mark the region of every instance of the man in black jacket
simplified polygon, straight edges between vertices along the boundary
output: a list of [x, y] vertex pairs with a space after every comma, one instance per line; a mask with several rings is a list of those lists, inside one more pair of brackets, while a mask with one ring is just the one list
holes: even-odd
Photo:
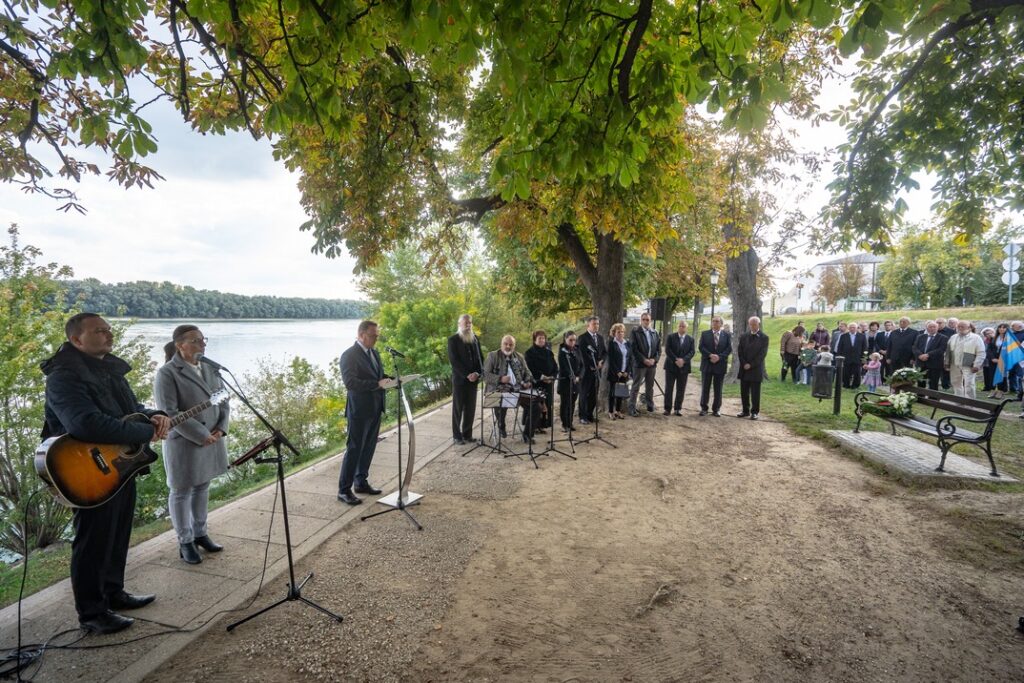
[[586, 319], [587, 329], [579, 335], [577, 344], [582, 356], [584, 369], [580, 384], [579, 407], [580, 424], [588, 424], [594, 420], [598, 398], [599, 380], [604, 365], [607, 352], [605, 341], [598, 332], [600, 321], [598, 317], [592, 316]]
[[889, 347], [889, 341], [894, 328], [892, 320], [885, 320], [883, 324], [883, 329], [877, 332], [875, 339], [875, 347], [877, 351], [882, 357], [882, 365], [880, 369], [880, 375], [884, 383], [888, 375], [889, 369], [888, 363]]
[[863, 356], [866, 351], [866, 336], [858, 331], [857, 323], [852, 322], [847, 325], [847, 331], [840, 334], [836, 347], [836, 353], [844, 357], [843, 378], [843, 387], [848, 388], [857, 388], [860, 384], [861, 368], [863, 360]]
[[657, 362], [660, 356], [660, 338], [656, 330], [651, 327], [651, 315], [645, 311], [641, 316], [641, 325], [631, 330], [631, 342], [630, 346], [635, 365], [629, 401], [629, 411], [632, 416], [638, 416], [637, 403], [640, 384], [643, 381], [645, 389], [644, 396], [648, 412], [653, 412], [654, 408], [653, 397], [653, 389], [657, 367]]
[[[82, 313], [69, 318], [65, 327], [67, 340], [53, 356], [40, 365], [46, 378], [44, 438], [66, 434], [86, 443], [134, 444], [160, 440], [166, 437], [171, 422], [163, 412], [145, 409], [137, 400], [125, 376], [132, 368], [128, 363], [112, 354], [113, 334], [107, 321], [94, 313]], [[133, 477], [108, 501], [96, 507], [75, 509], [70, 574], [76, 609], [82, 628], [100, 634], [118, 632], [135, 621], [116, 612], [145, 606], [156, 598], [152, 595], [132, 595], [124, 591], [124, 575], [136, 498], [136, 485]], [[124, 422], [121, 418], [134, 413], [142, 413], [151, 418], [149, 422]]]
[[[959, 321], [956, 317], [951, 317], [947, 321], [937, 317], [936, 322], [938, 329], [938, 334], [945, 337], [948, 343], [953, 336], [957, 334], [957, 325]], [[950, 390], [952, 386], [951, 381], [950, 370], [943, 369], [941, 377], [941, 386], [943, 390]]]
[[[676, 416], [681, 416], [681, 408], [689, 375], [691, 371], [691, 360], [695, 353], [695, 343], [693, 337], [687, 334], [687, 321], [680, 321], [678, 325], [678, 331], [669, 335], [666, 340], [665, 349], [666, 360], [663, 367], [665, 371], [664, 404], [664, 414], [669, 415], [672, 410]], [[673, 403], [673, 391], [675, 387], [675, 399]]]
[[728, 359], [732, 352], [731, 335], [722, 329], [723, 321], [720, 316], [714, 316], [711, 320], [711, 330], [704, 331], [700, 338], [698, 349], [702, 357], [701, 361], [702, 389], [700, 403], [700, 416], [706, 416], [708, 412], [708, 403], [712, 386], [714, 387], [714, 398], [711, 407], [713, 416], [719, 417], [722, 401], [722, 385], [727, 369]]
[[[944, 359], [948, 338], [939, 333], [939, 327], [935, 321], [929, 321], [926, 325], [926, 331], [917, 337], [914, 344], [913, 351], [918, 369], [925, 373], [928, 387], [933, 390], [938, 390], [940, 383], [944, 366]], [[918, 385], [922, 387], [926, 384], [922, 380]]]
[[759, 420], [761, 383], [764, 375], [764, 364], [769, 344], [769, 338], [760, 329], [761, 319], [755, 316], [748, 320], [748, 332], [739, 337], [737, 352], [737, 360], [739, 364], [738, 377], [741, 383], [741, 393], [742, 411], [737, 417], [749, 417], [753, 420]]
[[347, 420], [347, 442], [339, 477], [339, 488], [338, 499], [349, 505], [357, 505], [363, 501], [353, 493], [375, 495], [382, 492], [368, 482], [368, 473], [375, 452], [382, 414], [385, 408], [385, 387], [389, 380], [384, 373], [380, 356], [374, 347], [379, 336], [377, 323], [369, 320], [360, 321], [355, 343], [341, 355], [340, 362], [342, 377], [347, 393], [345, 416]]
[[472, 428], [475, 416], [478, 383], [483, 371], [483, 357], [479, 342], [473, 330], [472, 317], [468, 314], [463, 314], [458, 321], [458, 332], [447, 339], [448, 358], [452, 368], [453, 401], [452, 406], [452, 420], [453, 440], [460, 445], [473, 440]]
[[892, 331], [889, 337], [888, 346], [886, 354], [886, 364], [890, 375], [898, 370], [912, 365], [914, 358], [914, 343], [919, 333], [918, 331], [910, 327], [910, 319], [906, 316], [899, 318], [899, 328]]

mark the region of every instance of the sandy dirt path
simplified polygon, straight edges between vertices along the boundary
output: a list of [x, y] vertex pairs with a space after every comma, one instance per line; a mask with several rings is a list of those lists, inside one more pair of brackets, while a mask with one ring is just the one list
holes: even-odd
[[[317, 573], [306, 594], [347, 615], [340, 626], [305, 608], [289, 604], [229, 635], [218, 627], [151, 677], [153, 681], [282, 681], [305, 680], [402, 681], [1020, 681], [1024, 675], [1024, 639], [1012, 629], [1024, 607], [1024, 546], [1020, 538], [1021, 496], [967, 491], [909, 491], [839, 453], [794, 435], [770, 419], [698, 418], [690, 396], [683, 417], [646, 416], [602, 425], [618, 447], [578, 446], [579, 461], [546, 457], [537, 471], [524, 461], [449, 452], [427, 467], [413, 488], [428, 494], [417, 514], [427, 530], [418, 533], [397, 513], [354, 526], [336, 535], [299, 568]], [[281, 586], [264, 589], [268, 602]]]

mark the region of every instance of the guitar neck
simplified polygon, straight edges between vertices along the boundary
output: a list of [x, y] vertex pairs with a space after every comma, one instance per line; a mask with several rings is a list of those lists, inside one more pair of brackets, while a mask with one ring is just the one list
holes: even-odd
[[172, 428], [201, 413], [212, 405], [212, 401], [208, 400], [180, 413], [171, 419], [170, 427]]

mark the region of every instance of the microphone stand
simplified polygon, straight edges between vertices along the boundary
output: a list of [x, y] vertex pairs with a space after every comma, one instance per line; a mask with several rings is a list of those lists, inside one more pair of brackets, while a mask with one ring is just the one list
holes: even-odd
[[[272, 458], [254, 458], [256, 463], [274, 463], [277, 468], [277, 483], [280, 493], [289, 575], [288, 591], [285, 597], [270, 605], [242, 619], [229, 624], [226, 628], [229, 632], [235, 628], [287, 602], [298, 601], [316, 609], [339, 622], [343, 622], [343, 617], [325, 608], [302, 595], [301, 590], [314, 575], [311, 571], [300, 583], [296, 583], [294, 563], [286, 496], [285, 476], [283, 465], [282, 445], [298, 457], [300, 453], [281, 431], [272, 425], [264, 415], [245, 397], [240, 388], [224, 379], [220, 374], [221, 369], [225, 370], [238, 384], [232, 373], [226, 368], [217, 368], [217, 373], [223, 384], [228, 387], [272, 434], [269, 440], [265, 440], [246, 455], [253, 457], [263, 450], [273, 447], [276, 453]], [[234, 464], [240, 464], [241, 459]]]
[[479, 438], [474, 440], [475, 442], [473, 446], [460, 455], [464, 457], [479, 448], [487, 447], [484, 436], [484, 396], [486, 391], [484, 382], [479, 381], [483, 379], [482, 374], [478, 381], [478, 385], [474, 390], [475, 393], [479, 393], [478, 401], [480, 406], [480, 413]]
[[398, 455], [398, 476], [399, 488], [396, 499], [393, 504], [390, 500], [392, 494], [378, 500], [377, 503], [387, 506], [387, 509], [360, 517], [362, 521], [395, 511], [402, 511], [420, 532], [423, 528], [407, 508], [420, 503], [421, 494], [411, 494], [403, 488], [402, 455], [402, 403], [404, 399], [402, 376], [399, 366], [398, 353], [393, 349], [386, 347], [386, 351], [391, 354], [394, 365], [397, 385], [396, 403], [397, 423]]
[[[589, 438], [581, 440], [579, 443], [589, 443], [592, 441], [599, 441], [614, 448], [618, 448], [615, 444], [601, 436], [599, 431], [600, 411], [599, 401], [595, 400], [595, 405], [593, 415], [594, 434]], [[594, 362], [594, 369], [595, 381], [594, 392], [599, 395], [600, 379], [600, 374], [597, 365], [594, 348], [587, 346]], [[610, 391], [614, 387], [609, 387]]]

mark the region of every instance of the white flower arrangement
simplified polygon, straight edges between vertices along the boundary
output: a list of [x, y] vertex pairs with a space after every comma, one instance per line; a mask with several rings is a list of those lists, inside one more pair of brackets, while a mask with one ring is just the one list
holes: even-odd
[[889, 395], [888, 399], [891, 404], [895, 414], [901, 416], [909, 416], [912, 412], [912, 405], [916, 402], [917, 398], [915, 394], [908, 392], [901, 392]]
[[914, 383], [924, 379], [924, 373], [912, 367], [906, 367], [893, 372], [889, 380], [890, 385]]

